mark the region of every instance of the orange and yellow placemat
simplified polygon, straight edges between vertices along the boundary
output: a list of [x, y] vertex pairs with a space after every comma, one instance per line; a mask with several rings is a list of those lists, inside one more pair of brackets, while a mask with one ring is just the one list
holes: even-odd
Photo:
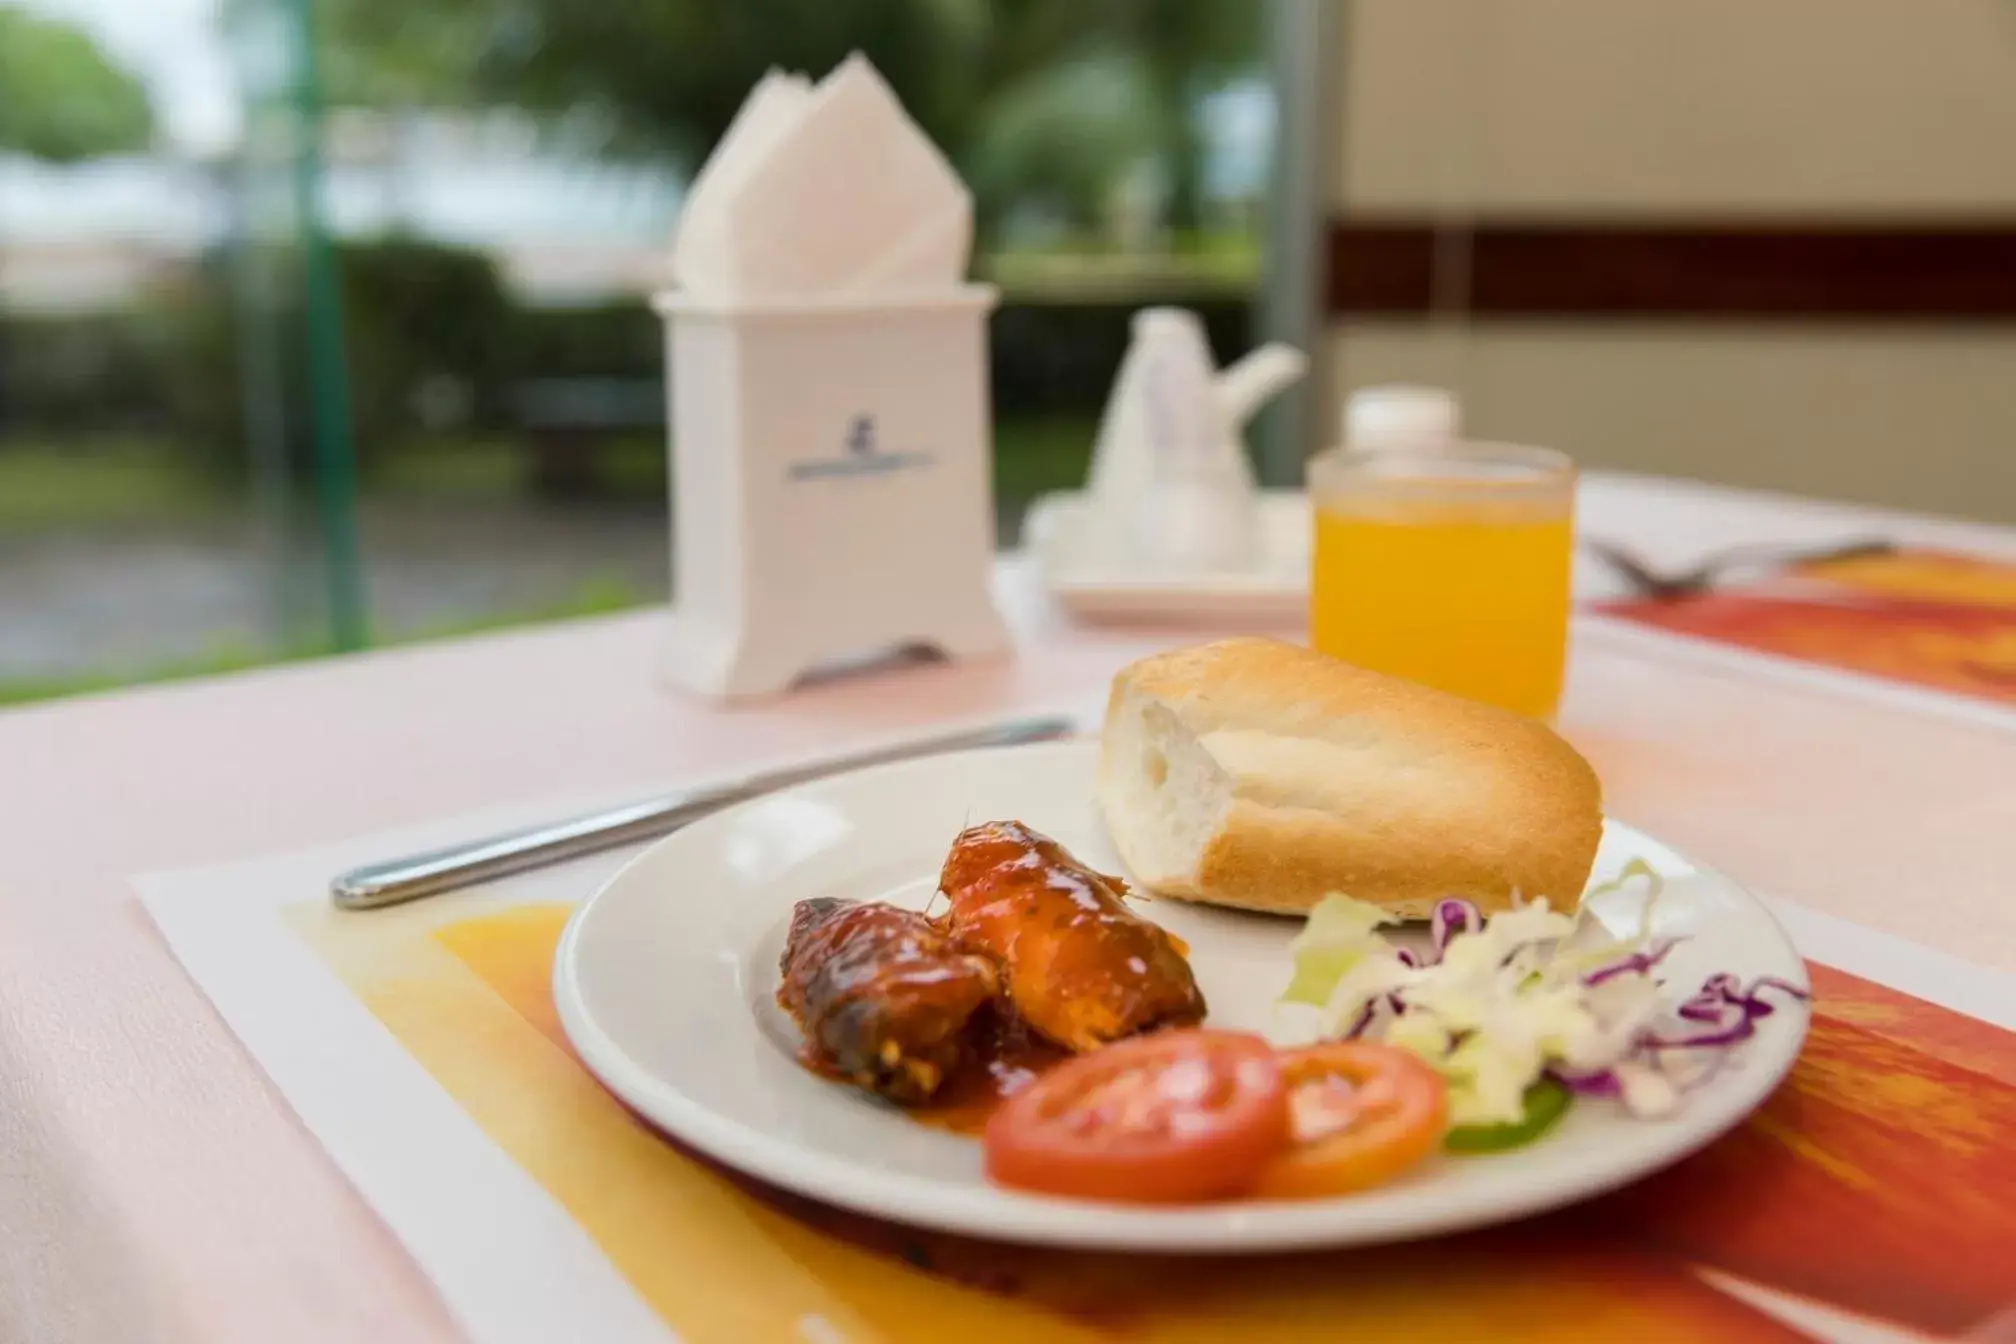
[[768, 1341], [1162, 1341], [1471, 1340], [1774, 1341], [1809, 1337], [1874, 1340], [2011, 1338], [2016, 1281], [2016, 1034], [1840, 972], [1816, 966], [1813, 1036], [1790, 1081], [1740, 1130], [1668, 1172], [1580, 1208], [1489, 1232], [1409, 1246], [1245, 1260], [1179, 1260], [1023, 1249], [910, 1230], [812, 1205], [732, 1176], [659, 1137], [602, 1091], [571, 1055], [548, 998], [548, 968], [570, 905], [535, 903], [472, 912], [450, 904], [389, 918], [343, 919], [316, 902], [285, 908], [284, 922], [479, 1128], [560, 1205], [663, 1323], [692, 1344]]
[[1767, 581], [1673, 600], [1634, 599], [1597, 605], [1597, 613], [1644, 627], [1812, 665], [2004, 705], [2016, 705], [2016, 563], [1928, 550], [1902, 550], [1891, 553], [1803, 565]]

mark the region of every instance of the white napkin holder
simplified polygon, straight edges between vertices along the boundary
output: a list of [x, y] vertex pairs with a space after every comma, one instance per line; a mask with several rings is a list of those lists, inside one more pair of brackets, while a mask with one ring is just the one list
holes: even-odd
[[671, 435], [675, 594], [663, 670], [674, 684], [720, 699], [775, 695], [818, 666], [903, 647], [927, 646], [955, 659], [1004, 654], [1010, 640], [990, 594], [994, 543], [986, 325], [997, 291], [962, 279], [970, 246], [970, 200], [963, 185], [866, 62], [853, 57], [817, 85], [774, 74], [757, 87], [715, 157], [755, 146], [760, 162], [711, 164], [696, 182], [693, 218], [683, 218], [673, 265], [681, 286], [653, 300], [666, 323]]

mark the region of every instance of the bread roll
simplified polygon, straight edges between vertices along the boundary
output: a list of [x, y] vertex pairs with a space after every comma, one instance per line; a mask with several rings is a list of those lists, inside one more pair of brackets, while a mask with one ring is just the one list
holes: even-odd
[[1543, 896], [1558, 910], [1578, 909], [1601, 833], [1600, 787], [1587, 761], [1539, 722], [1349, 665], [1299, 646], [1248, 637], [1158, 655], [1126, 667], [1114, 681], [1104, 723], [1096, 794], [1115, 845], [1135, 881], [1157, 895], [1281, 913], [1303, 913], [1332, 891], [1379, 904], [1403, 918], [1425, 918], [1443, 896], [1466, 896], [1488, 913]]

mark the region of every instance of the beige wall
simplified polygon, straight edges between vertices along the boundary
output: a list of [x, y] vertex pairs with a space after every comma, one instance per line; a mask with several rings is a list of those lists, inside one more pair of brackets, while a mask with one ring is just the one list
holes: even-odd
[[1345, 0], [1338, 200], [1356, 209], [1412, 213], [1443, 206], [1544, 213], [1777, 213], [1833, 209], [1875, 213], [1996, 211], [2016, 207], [2016, 4], [2008, 0]]
[[1558, 446], [1588, 463], [2016, 523], [2016, 337], [1936, 330], [1758, 332], [1741, 328], [1492, 325], [1461, 335], [1436, 334], [1418, 324], [1356, 323], [1340, 330], [1334, 342], [1339, 384], [1423, 380], [1462, 388], [1467, 419], [1476, 435]]
[[[1345, 0], [1337, 205], [1362, 215], [1570, 219], [2016, 220], [2016, 0]], [[1338, 388], [1405, 377], [1457, 385], [1479, 432], [1561, 444], [1595, 463], [1956, 512], [2016, 522], [2016, 328], [1485, 323], [1459, 340], [1416, 323], [1364, 323], [1337, 330]]]

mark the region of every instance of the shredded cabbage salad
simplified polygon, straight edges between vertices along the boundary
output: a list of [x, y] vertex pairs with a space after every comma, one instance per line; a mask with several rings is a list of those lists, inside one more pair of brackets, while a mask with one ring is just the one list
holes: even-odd
[[[1579, 1094], [1616, 1097], [1634, 1116], [1658, 1116], [1676, 1110], [1686, 1092], [1708, 1080], [1775, 1007], [1765, 995], [1807, 998], [1804, 988], [1770, 976], [1745, 984], [1729, 974], [1714, 974], [1678, 1006], [1671, 1006], [1658, 971], [1678, 940], [1651, 932], [1661, 880], [1644, 861], [1633, 861], [1615, 881], [1590, 891], [1579, 917], [1551, 911], [1543, 899], [1486, 918], [1468, 900], [1444, 899], [1434, 909], [1425, 951], [1391, 942], [1380, 930], [1396, 920], [1381, 908], [1337, 894], [1317, 904], [1294, 944], [1294, 970], [1282, 1002], [1316, 1009], [1307, 1034], [1320, 1039], [1371, 1037], [1411, 1051], [1439, 1069], [1448, 1082], [1451, 1126], [1513, 1125], [1523, 1120], [1528, 1088], [1548, 1077]], [[1589, 912], [1588, 900], [1639, 878], [1650, 886], [1637, 931], [1615, 938]]]

